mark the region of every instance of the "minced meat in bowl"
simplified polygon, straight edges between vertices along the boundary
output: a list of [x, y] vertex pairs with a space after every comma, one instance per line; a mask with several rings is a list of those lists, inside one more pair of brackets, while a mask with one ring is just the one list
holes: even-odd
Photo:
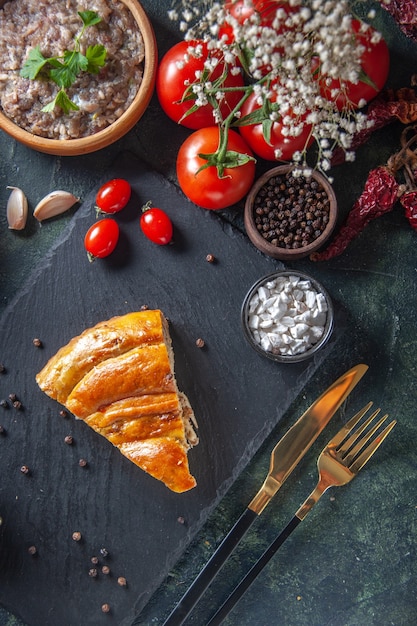
[[[135, 100], [144, 81], [145, 55], [146, 46], [136, 15], [132, 15], [129, 5], [143, 12], [138, 2], [129, 0], [7, 0], [0, 12], [0, 105], [3, 115], [20, 128], [34, 136], [54, 141], [77, 140], [92, 137], [119, 121]], [[102, 44], [106, 49], [107, 55], [104, 67], [96, 75], [83, 72], [67, 90], [68, 97], [80, 108], [65, 115], [58, 106], [51, 112], [41, 112], [42, 108], [54, 98], [59, 88], [53, 81], [24, 79], [20, 73], [30, 50], [39, 45], [44, 57], [61, 56], [65, 50], [72, 50], [75, 38], [83, 26], [77, 11], [95, 11], [102, 21], [85, 29], [81, 42], [81, 53], [91, 45]], [[150, 80], [150, 92], [154, 81]]]

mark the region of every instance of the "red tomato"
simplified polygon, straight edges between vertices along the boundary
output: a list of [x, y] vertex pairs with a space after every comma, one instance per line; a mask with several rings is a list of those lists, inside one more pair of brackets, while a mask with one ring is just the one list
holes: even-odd
[[[285, 161], [292, 160], [293, 154], [298, 151], [302, 151], [312, 143], [313, 139], [311, 136], [312, 125], [305, 123], [301, 132], [298, 136], [288, 137], [282, 133], [283, 127], [282, 121], [276, 121], [271, 124], [269, 143], [265, 138], [263, 122], [259, 121], [258, 123], [239, 126], [239, 131], [255, 154], [267, 160], [281, 160]], [[242, 116], [241, 120], [247, 115], [262, 108], [258, 103], [256, 94], [251, 94], [242, 107]], [[265, 115], [264, 122], [268, 120], [267, 114]], [[280, 152], [279, 156], [275, 156], [278, 149]], [[273, 95], [270, 102], [274, 102], [275, 99]]]
[[84, 239], [84, 245], [91, 262], [95, 258], [103, 258], [111, 254], [114, 250], [117, 244], [119, 237], [119, 227], [116, 221], [111, 218], [105, 218], [92, 225], [87, 232]]
[[159, 245], [166, 245], [172, 241], [173, 233], [173, 226], [169, 217], [161, 208], [152, 207], [148, 204], [143, 207], [143, 212], [140, 221], [140, 226], [145, 236], [153, 242]]
[[317, 58], [313, 60], [313, 69], [320, 81], [320, 90], [323, 97], [330, 101], [334, 101], [339, 110], [346, 108], [358, 108], [360, 101], [370, 102], [381, 91], [385, 84], [388, 76], [390, 63], [389, 50], [387, 44], [382, 38], [376, 43], [371, 41], [375, 31], [370, 25], [365, 32], [360, 32], [362, 22], [358, 20], [352, 20], [353, 33], [359, 45], [365, 46], [365, 50], [361, 57], [362, 79], [355, 83], [335, 79], [328, 82], [325, 77], [321, 77]]
[[[250, 4], [245, 0], [226, 0], [224, 7], [233, 18], [241, 25], [242, 25], [254, 15], [258, 14], [259, 25], [271, 28], [277, 13], [277, 9], [283, 9], [287, 15], [298, 11], [300, 7], [293, 7], [289, 5], [288, 1], [284, 0], [255, 0]], [[220, 26], [218, 38], [224, 36], [227, 44], [233, 43], [234, 39], [233, 25], [226, 23]], [[283, 31], [282, 17], [280, 23], [279, 34]]]
[[[156, 81], [156, 90], [160, 104], [165, 113], [174, 121], [192, 129], [197, 129], [214, 124], [216, 120], [213, 116], [213, 106], [209, 104], [200, 107], [185, 117], [187, 112], [194, 106], [196, 96], [192, 92], [184, 98], [184, 94], [188, 86], [196, 81], [196, 73], [204, 71], [204, 64], [208, 57], [207, 47], [205, 43], [196, 41], [192, 42], [181, 41], [170, 49], [161, 60], [158, 69]], [[242, 87], [244, 83], [242, 73], [234, 74], [220, 61], [208, 76], [207, 80], [212, 82], [220, 78], [225, 70], [226, 72], [224, 78], [220, 80], [220, 87]], [[237, 104], [243, 93], [239, 90], [234, 92], [226, 92], [220, 107], [221, 114], [224, 119]], [[202, 55], [199, 59], [190, 54], [187, 61], [183, 60], [190, 46], [195, 46], [198, 42], [202, 47]]]
[[110, 214], [116, 213], [124, 208], [127, 204], [131, 196], [131, 186], [125, 179], [112, 179], [101, 186], [96, 195], [96, 205], [99, 211]]
[[234, 167], [226, 166], [220, 178], [216, 165], [208, 165], [207, 159], [201, 156], [215, 153], [219, 143], [219, 128], [212, 126], [196, 131], [187, 138], [180, 148], [177, 158], [177, 176], [180, 187], [186, 196], [193, 202], [201, 207], [214, 210], [226, 208], [236, 203], [244, 197], [252, 185], [255, 174], [255, 162], [251, 151], [242, 137], [234, 131], [229, 131], [227, 149], [247, 156], [246, 163]]

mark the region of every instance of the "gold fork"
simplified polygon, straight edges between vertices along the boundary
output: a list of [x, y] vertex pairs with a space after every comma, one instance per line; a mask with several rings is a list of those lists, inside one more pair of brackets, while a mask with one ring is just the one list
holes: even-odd
[[310, 495], [300, 507], [292, 519], [280, 534], [267, 549], [232, 592], [206, 626], [216, 626], [220, 624], [236, 604], [279, 548], [311, 510], [328, 488], [347, 484], [355, 477], [375, 452], [396, 424], [396, 420], [391, 421], [384, 429], [380, 430], [389, 415], [384, 415], [377, 420], [381, 409], [377, 409], [359, 425], [359, 423], [374, 403], [370, 402], [351, 419], [345, 425], [329, 442], [322, 451], [317, 462], [319, 477], [318, 483]]

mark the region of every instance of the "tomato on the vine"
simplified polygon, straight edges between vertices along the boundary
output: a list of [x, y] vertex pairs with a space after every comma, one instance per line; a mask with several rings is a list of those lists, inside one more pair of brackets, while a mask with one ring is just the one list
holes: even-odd
[[[215, 120], [213, 115], [214, 107], [210, 102], [202, 106], [195, 106], [196, 95], [192, 90], [191, 85], [197, 80], [196, 76], [204, 72], [204, 64], [210, 54], [205, 43], [201, 41], [181, 41], [172, 47], [163, 57], [158, 68], [156, 80], [156, 90], [160, 104], [165, 113], [173, 120], [188, 128], [197, 129], [214, 124]], [[216, 90], [220, 91], [224, 88], [232, 88], [237, 90], [224, 92], [224, 97], [220, 104], [220, 112], [224, 119], [238, 103], [242, 95], [240, 88], [244, 85], [243, 77], [240, 71], [236, 73], [220, 59], [214, 69], [207, 73], [207, 80], [216, 85]], [[201, 47], [201, 54], [198, 58], [189, 52], [190, 46], [194, 48], [197, 45]], [[214, 95], [212, 101], [216, 100]]]
[[119, 237], [119, 227], [116, 221], [112, 218], [105, 218], [93, 224], [88, 230], [84, 239], [84, 246], [88, 254], [90, 261], [94, 260], [96, 258], [104, 258], [111, 254], [114, 250], [117, 244]]
[[[255, 154], [264, 159], [273, 161], [278, 160], [288, 161], [292, 159], [295, 152], [302, 152], [311, 145], [313, 138], [311, 134], [312, 126], [304, 121], [306, 116], [298, 120], [294, 116], [294, 125], [300, 124], [300, 133], [295, 136], [289, 136], [285, 134], [284, 125], [281, 117], [272, 122], [270, 119], [268, 111], [263, 112], [262, 107], [258, 102], [258, 96], [253, 92], [248, 98], [243, 105], [241, 110], [242, 116], [239, 122], [239, 131]], [[257, 122], [246, 125], [241, 124], [246, 116], [250, 116]], [[273, 106], [277, 96], [273, 95], [266, 105], [269, 107]], [[288, 111], [287, 115], [291, 115]]]
[[388, 46], [382, 37], [376, 38], [376, 30], [357, 19], [352, 19], [352, 34], [356, 39], [357, 43], [365, 48], [360, 60], [361, 70], [358, 83], [336, 79], [330, 79], [320, 75], [320, 64], [317, 58], [313, 58], [312, 69], [314, 74], [320, 82], [320, 91], [322, 96], [330, 101], [334, 101], [339, 111], [348, 108], [357, 108], [375, 98], [385, 85], [389, 73], [390, 59]]
[[170, 218], [162, 209], [155, 207], [151, 207], [151, 203], [147, 203], [142, 209], [143, 212], [140, 219], [140, 226], [145, 236], [153, 242], [159, 245], [164, 245], [168, 244], [172, 241], [173, 233], [173, 226]]
[[218, 127], [213, 126], [195, 131], [189, 136], [182, 145], [178, 153], [176, 166], [178, 182], [185, 195], [193, 202], [203, 208], [212, 210], [223, 209], [236, 203], [244, 197], [252, 185], [255, 175], [255, 163], [252, 152], [242, 137], [234, 131], [229, 130], [228, 134], [226, 155], [216, 163], [211, 161], [219, 146], [220, 131]]
[[[285, 0], [253, 0], [251, 4], [244, 0], [225, 0], [224, 7], [230, 15], [239, 25], [243, 25], [246, 21], [256, 16], [258, 20], [259, 25], [272, 28], [278, 10], [282, 9], [281, 22], [283, 22], [283, 17], [292, 13], [297, 12], [298, 7], [293, 7]], [[220, 26], [218, 35], [219, 39], [223, 37], [226, 43], [230, 44], [234, 42], [234, 34], [232, 25], [226, 22]], [[283, 31], [283, 24], [280, 24], [279, 32]]]
[[131, 195], [131, 187], [128, 181], [118, 178], [107, 181], [101, 186], [96, 195], [96, 206], [99, 211], [104, 213], [111, 214], [121, 211], [126, 206], [130, 199]]

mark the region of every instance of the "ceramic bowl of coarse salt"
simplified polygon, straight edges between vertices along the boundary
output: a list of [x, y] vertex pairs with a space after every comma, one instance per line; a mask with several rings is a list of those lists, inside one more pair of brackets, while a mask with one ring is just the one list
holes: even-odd
[[290, 363], [298, 362], [310, 358], [325, 345], [332, 333], [334, 321], [334, 311], [330, 296], [320, 283], [306, 274], [295, 271], [280, 271], [263, 277], [254, 284], [245, 297], [241, 311], [242, 323], [245, 337], [251, 346], [260, 354], [277, 362]]

